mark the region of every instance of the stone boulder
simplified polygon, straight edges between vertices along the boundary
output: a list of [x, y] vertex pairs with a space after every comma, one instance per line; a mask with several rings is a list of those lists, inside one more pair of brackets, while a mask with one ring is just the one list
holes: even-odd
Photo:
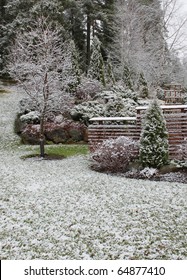
[[[70, 121], [71, 120], [66, 120], [61, 123], [47, 122], [45, 125], [45, 133], [46, 141], [50, 141], [56, 144], [63, 143], [70, 143], [87, 142], [88, 140], [87, 132], [87, 128], [85, 125], [78, 122]], [[20, 134], [23, 143], [26, 144], [39, 144], [39, 133], [40, 125], [38, 124], [27, 124], [23, 129]]]
[[74, 143], [82, 141], [87, 141], [87, 127], [83, 124], [69, 120], [66, 120], [59, 124], [53, 123], [47, 123], [45, 127], [45, 131], [46, 139], [51, 141], [55, 143]]
[[24, 128], [20, 135], [21, 135], [21, 139], [24, 144], [28, 144], [35, 145], [40, 143], [39, 139], [40, 133], [39, 134], [40, 129], [40, 125], [28, 124], [24, 127]]
[[65, 130], [64, 132], [63, 126], [61, 124], [51, 123], [47, 123], [45, 126], [45, 136], [48, 141], [51, 141], [56, 144], [62, 143], [66, 143], [68, 139], [68, 135], [67, 134]]

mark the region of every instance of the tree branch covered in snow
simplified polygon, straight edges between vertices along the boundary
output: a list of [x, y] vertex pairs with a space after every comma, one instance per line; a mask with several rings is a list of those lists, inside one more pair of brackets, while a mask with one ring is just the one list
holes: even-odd
[[56, 110], [66, 111], [70, 104], [70, 96], [68, 93], [68, 88], [75, 78], [72, 72], [71, 55], [71, 51], [66, 43], [62, 43], [62, 39], [59, 33], [57, 26], [53, 26], [52, 23], [48, 23], [47, 19], [43, 17], [39, 17], [37, 21], [31, 24], [26, 30], [18, 33], [15, 42], [11, 49], [9, 68], [10, 75], [18, 81], [19, 85], [30, 98], [36, 106], [37, 109], [40, 115], [40, 128], [41, 140], [44, 136], [44, 123], [48, 114]]

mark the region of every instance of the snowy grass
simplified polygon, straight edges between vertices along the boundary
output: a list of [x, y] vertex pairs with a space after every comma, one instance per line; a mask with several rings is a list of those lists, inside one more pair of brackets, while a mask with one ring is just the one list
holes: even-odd
[[[71, 144], [73, 145], [68, 144], [68, 145], [63, 144], [60, 144], [56, 145], [45, 145], [45, 153], [50, 156], [61, 156], [68, 157], [78, 155], [84, 155], [88, 154], [88, 145], [84, 144]], [[22, 157], [23, 159], [31, 157], [34, 155], [39, 155], [40, 151], [38, 146], [34, 146], [26, 145], [28, 146], [19, 147], [23, 150], [27, 150], [28, 152], [28, 154], [27, 154]]]
[[17, 107], [17, 103], [20, 97], [18, 93], [1, 96], [0, 111], [0, 127], [1, 131], [0, 148], [1, 163], [0, 168], [0, 204], [1, 218], [0, 241], [0, 259], [187, 259], [187, 185], [178, 183], [157, 182], [129, 179], [100, 173], [90, 170], [87, 156], [82, 155], [71, 157], [58, 161], [42, 161], [31, 159], [24, 161], [20, 159], [21, 155], [28, 154], [27, 146], [19, 146], [19, 138], [13, 134], [13, 122]]

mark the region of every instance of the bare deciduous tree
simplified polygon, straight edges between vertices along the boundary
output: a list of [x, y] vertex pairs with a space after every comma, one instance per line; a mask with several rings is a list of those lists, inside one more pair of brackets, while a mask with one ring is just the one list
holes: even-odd
[[167, 41], [169, 46], [169, 50], [171, 51], [175, 50], [176, 51], [180, 51], [186, 49], [184, 42], [186, 39], [186, 35], [187, 17], [186, 15], [182, 15], [180, 11], [182, 8], [182, 4], [180, 5], [177, 0], [162, 0], [162, 5], [163, 13], [165, 28], [168, 32], [168, 36], [166, 38]]
[[52, 23], [48, 23], [47, 19], [40, 17], [37, 22], [33, 23], [29, 28], [18, 33], [14, 44], [11, 49], [9, 68], [9, 74], [18, 81], [19, 85], [34, 103], [38, 111], [40, 118], [40, 156], [44, 158], [44, 150], [45, 136], [44, 132], [45, 128], [45, 122], [48, 114], [58, 109], [62, 111], [66, 109], [70, 102], [68, 91], [68, 85], [72, 83], [73, 78], [71, 71], [71, 57], [70, 52], [66, 46], [62, 44], [62, 39], [59, 34], [57, 27], [52, 25]]

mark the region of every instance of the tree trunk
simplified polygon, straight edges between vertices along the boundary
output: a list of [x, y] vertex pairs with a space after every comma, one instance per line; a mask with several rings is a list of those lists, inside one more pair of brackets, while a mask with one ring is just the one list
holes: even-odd
[[44, 116], [42, 116], [40, 122], [40, 157], [43, 158], [45, 157], [45, 142], [44, 127]]
[[87, 50], [86, 59], [87, 57], [86, 62], [86, 66], [87, 66], [86, 68], [88, 72], [88, 68], [90, 63], [90, 52], [91, 54], [90, 45], [91, 29], [91, 17], [89, 13], [87, 15], [87, 35], [86, 33], [87, 37]]
[[5, 14], [5, 9], [6, 1], [4, 0], [0, 0], [0, 12], [2, 19], [4, 18]]

